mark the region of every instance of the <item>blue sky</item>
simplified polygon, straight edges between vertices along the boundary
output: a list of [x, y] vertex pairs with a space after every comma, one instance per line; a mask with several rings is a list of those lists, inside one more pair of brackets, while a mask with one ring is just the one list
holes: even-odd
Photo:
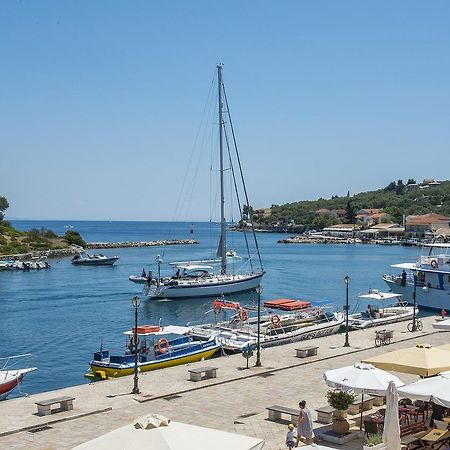
[[[217, 62], [224, 62], [224, 75], [252, 205], [257, 207], [379, 188], [398, 178], [448, 178], [450, 158], [450, 3], [446, 1], [234, 1], [223, 2], [91, 1], [23, 1], [2, 2], [0, 13], [0, 126], [0, 194], [9, 198], [9, 216], [39, 219], [188, 220], [210, 219], [210, 153], [195, 150], [194, 144]], [[200, 156], [194, 187], [182, 214], [176, 208], [192, 185], [182, 183], [191, 160]]]

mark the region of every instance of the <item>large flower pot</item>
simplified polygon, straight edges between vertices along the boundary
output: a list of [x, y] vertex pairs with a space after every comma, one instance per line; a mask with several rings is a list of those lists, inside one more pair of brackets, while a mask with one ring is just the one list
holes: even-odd
[[348, 421], [344, 419], [340, 419], [334, 418], [333, 421], [332, 428], [335, 433], [341, 435], [348, 433], [350, 426]]
[[346, 419], [347, 415], [347, 411], [345, 410], [335, 410], [333, 413], [334, 418], [339, 419], [341, 420]]

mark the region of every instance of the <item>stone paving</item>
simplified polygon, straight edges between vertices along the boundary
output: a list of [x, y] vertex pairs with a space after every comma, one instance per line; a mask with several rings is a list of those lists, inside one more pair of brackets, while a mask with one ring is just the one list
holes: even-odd
[[[325, 370], [345, 366], [377, 354], [422, 343], [437, 345], [449, 343], [449, 333], [434, 332], [431, 324], [435, 318], [423, 318], [424, 328], [422, 332], [406, 333], [406, 322], [387, 326], [395, 330], [393, 342], [388, 347], [374, 348], [374, 329], [351, 332], [350, 337], [351, 348], [343, 347], [344, 335], [336, 335], [315, 339], [313, 343], [319, 346], [318, 356], [301, 359], [296, 358], [294, 349], [305, 344], [295, 343], [262, 350], [261, 356], [263, 367], [259, 368], [254, 367], [255, 358], [250, 359], [251, 369], [245, 369], [245, 359], [240, 355], [217, 358], [209, 362], [218, 367], [218, 378], [195, 383], [188, 381], [187, 366], [179, 366], [139, 375], [140, 395], [130, 395], [134, 377], [128, 377], [88, 384], [6, 401], [0, 403], [0, 449], [68, 449], [129, 423], [138, 416], [148, 413], [160, 413], [174, 420], [266, 439], [267, 450], [283, 449], [288, 422], [268, 422], [266, 407], [276, 404], [296, 408], [299, 400], [304, 399], [311, 410], [326, 404], [325, 395], [328, 389], [321, 376]], [[68, 394], [76, 398], [73, 411], [58, 412], [46, 417], [37, 417], [35, 401]], [[34, 426], [43, 426], [48, 422], [51, 428], [35, 433], [23, 429]], [[362, 439], [345, 444], [345, 449], [362, 449]], [[406, 383], [417, 380], [416, 375], [396, 374]], [[188, 366], [201, 367], [206, 363], [199, 362]], [[324, 426], [315, 422], [315, 427], [320, 428]]]

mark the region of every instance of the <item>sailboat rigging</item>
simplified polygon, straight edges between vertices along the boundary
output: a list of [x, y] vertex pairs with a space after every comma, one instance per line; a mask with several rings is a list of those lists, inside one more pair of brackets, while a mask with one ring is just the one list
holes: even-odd
[[[259, 286], [264, 273], [262, 261], [251, 215], [248, 218], [252, 232], [255, 246], [255, 251], [259, 264], [259, 268], [254, 268], [253, 261], [255, 254], [251, 255], [249, 242], [244, 229], [244, 237], [248, 255], [248, 259], [245, 264], [247, 268], [247, 273], [227, 273], [227, 260], [230, 256], [230, 250], [227, 251], [227, 222], [225, 216], [225, 198], [224, 175], [226, 158], [229, 160], [234, 190], [236, 194], [237, 202], [241, 217], [243, 213], [242, 203], [239, 197], [238, 180], [234, 169], [231, 149], [233, 145], [238, 169], [239, 181], [242, 185], [245, 202], [249, 210], [249, 201], [236, 141], [222, 75], [222, 65], [218, 64], [217, 71], [219, 138], [220, 205], [220, 237], [216, 255], [221, 260], [203, 261], [197, 261], [170, 263], [175, 269], [175, 275], [171, 277], [161, 277], [161, 258], [157, 258], [158, 274], [156, 278], [148, 277], [143, 292], [147, 296], [154, 299], [167, 298], [176, 298], [209, 297], [225, 294], [232, 294], [252, 290]], [[220, 273], [214, 273], [214, 268], [206, 263], [220, 262]], [[227, 134], [224, 117], [225, 113], [231, 132], [231, 137]], [[233, 257], [236, 257], [236, 253], [233, 249]]]

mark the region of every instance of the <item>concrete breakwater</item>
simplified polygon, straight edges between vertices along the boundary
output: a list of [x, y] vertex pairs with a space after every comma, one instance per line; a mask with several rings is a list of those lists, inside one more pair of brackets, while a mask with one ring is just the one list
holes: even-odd
[[[168, 240], [146, 241], [106, 242], [102, 243], [98, 242], [88, 243], [85, 249], [100, 249], [138, 247], [148, 247], [174, 245], [191, 245], [198, 244], [198, 241], [191, 239], [187, 239], [183, 240]], [[0, 255], [0, 261], [15, 260], [28, 260], [34, 258], [56, 258], [68, 256], [72, 256], [83, 250], [81, 247], [75, 246], [61, 249], [56, 249], [41, 251], [36, 251], [20, 254]]]
[[318, 235], [309, 237], [301, 236], [296, 236], [289, 238], [278, 240], [277, 243], [290, 244], [335, 244], [339, 243], [341, 244], [345, 244], [366, 243], [361, 240], [357, 238], [346, 238], [327, 236]]
[[198, 241], [191, 239], [185, 239], [183, 240], [168, 240], [146, 241], [107, 242], [93, 242], [87, 244], [86, 249], [100, 249], [117, 248], [140, 247], [152, 247], [156, 246], [179, 245], [191, 245], [198, 244]]

